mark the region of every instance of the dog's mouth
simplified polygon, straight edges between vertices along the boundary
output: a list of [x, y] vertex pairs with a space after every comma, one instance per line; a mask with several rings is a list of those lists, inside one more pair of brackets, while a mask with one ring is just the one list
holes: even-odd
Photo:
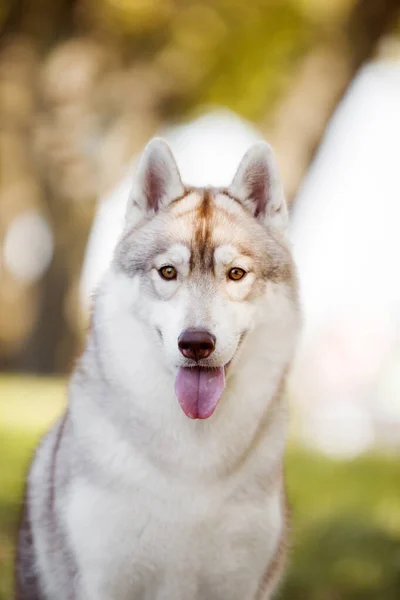
[[192, 419], [207, 419], [213, 414], [225, 388], [225, 367], [208, 368], [197, 366], [191, 367], [180, 367], [177, 374], [175, 382], [175, 392], [177, 396], [181, 407], [186, 415]]
[[182, 409], [187, 416], [192, 419], [207, 419], [213, 414], [216, 408], [225, 388], [225, 378], [226, 372], [230, 366], [245, 336], [246, 332], [241, 335], [235, 354], [226, 365], [217, 367], [208, 367], [197, 365], [183, 366], [179, 368], [175, 381], [175, 391]]

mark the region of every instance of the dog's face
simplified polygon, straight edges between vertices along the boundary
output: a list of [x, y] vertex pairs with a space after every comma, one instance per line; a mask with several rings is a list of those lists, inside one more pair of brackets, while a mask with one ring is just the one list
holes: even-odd
[[[183, 186], [174, 160], [164, 141], [154, 140], [148, 147], [139, 166], [124, 235], [117, 249], [114, 264], [126, 280], [123, 294], [130, 294], [130, 318], [140, 319], [145, 323], [154, 344], [160, 348], [166, 368], [178, 374], [176, 388], [182, 406], [188, 416], [210, 417], [223, 390], [225, 372], [249, 331], [258, 326], [268, 310], [278, 318], [282, 300], [296, 311], [294, 270], [290, 253], [281, 232], [286, 223], [286, 209], [274, 161], [268, 146], [263, 143], [258, 144], [246, 154], [229, 189], [188, 189]], [[214, 399], [205, 391], [204, 406], [193, 407], [192, 396], [185, 405], [191, 384], [195, 386], [195, 395], [201, 396], [201, 390], [214, 386]], [[190, 379], [197, 376], [205, 380], [193, 383]]]

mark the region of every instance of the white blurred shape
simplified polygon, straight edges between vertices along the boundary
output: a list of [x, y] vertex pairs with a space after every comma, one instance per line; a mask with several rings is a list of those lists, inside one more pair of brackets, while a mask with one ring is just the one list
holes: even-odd
[[298, 196], [292, 220], [291, 233], [302, 286], [304, 307], [308, 324], [314, 325], [345, 307], [351, 306], [356, 313], [379, 318], [387, 311], [394, 309], [399, 313], [400, 299], [400, 278], [397, 274], [397, 264], [400, 248], [399, 224], [400, 220], [400, 184], [399, 157], [400, 121], [400, 65], [396, 63], [366, 65], [355, 79], [330, 124], [316, 158], [310, 169]]
[[[400, 151], [400, 64], [395, 62], [367, 64], [357, 75], [331, 121], [317, 155], [298, 194], [291, 224], [291, 235], [299, 274], [305, 321], [303, 341], [298, 354], [299, 360], [293, 383], [300, 396], [312, 382], [314, 399], [312, 411], [309, 406], [305, 417], [308, 439], [333, 454], [354, 454], [366, 450], [374, 441], [372, 415], [380, 412], [378, 395], [371, 397], [371, 388], [400, 334], [400, 278], [398, 264], [400, 253]], [[338, 336], [346, 345], [322, 349], [318, 341], [333, 327], [339, 327]], [[326, 351], [325, 359], [336, 363], [336, 382], [332, 384], [332, 369], [322, 369], [324, 360], [308, 360]], [[351, 348], [358, 349], [352, 360], [348, 360]]]
[[[227, 185], [231, 182], [242, 157], [250, 145], [262, 137], [251, 124], [227, 110], [217, 110], [206, 114], [186, 124], [168, 127], [156, 134], [167, 140], [175, 156], [184, 182], [196, 186], [209, 185], [220, 186]], [[81, 279], [80, 297], [83, 309], [87, 310], [91, 296], [109, 263], [123, 226], [127, 202], [130, 191], [137, 157], [127, 169], [127, 175], [115, 189], [99, 200], [98, 207], [87, 246]]]
[[385, 367], [382, 379], [379, 383], [377, 391], [377, 395], [379, 403], [375, 409], [378, 409], [379, 419], [388, 422], [395, 423], [400, 428], [400, 352], [398, 347], [396, 353], [393, 353]]
[[41, 278], [47, 269], [52, 259], [54, 246], [53, 241], [53, 235], [49, 225], [43, 216], [37, 210], [30, 210], [19, 214], [13, 219], [6, 232], [3, 249], [4, 265], [11, 273], [14, 278], [26, 284], [30, 284]]
[[313, 445], [326, 454], [340, 458], [350, 459], [368, 450], [374, 442], [374, 429], [372, 419], [364, 408], [350, 401], [340, 401], [332, 405], [315, 407], [304, 420], [302, 432], [305, 440], [311, 441]]

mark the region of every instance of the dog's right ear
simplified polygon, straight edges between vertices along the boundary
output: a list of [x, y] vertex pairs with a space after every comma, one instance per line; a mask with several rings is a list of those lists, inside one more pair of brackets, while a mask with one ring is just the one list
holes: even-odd
[[139, 162], [130, 199], [128, 211], [134, 206], [142, 211], [149, 212], [154, 214], [173, 200], [180, 197], [185, 191], [181, 179], [178, 168], [172, 153], [166, 141], [160, 138], [153, 138], [148, 144], [144, 150]]
[[287, 208], [277, 165], [272, 148], [265, 141], [258, 141], [245, 153], [230, 187], [229, 192], [243, 204], [260, 221], [273, 226], [285, 232], [288, 222]]

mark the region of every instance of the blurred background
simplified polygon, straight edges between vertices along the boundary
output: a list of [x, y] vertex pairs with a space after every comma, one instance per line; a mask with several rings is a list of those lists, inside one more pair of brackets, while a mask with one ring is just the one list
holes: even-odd
[[293, 418], [287, 463], [288, 488], [293, 511], [293, 545], [290, 567], [279, 597], [283, 600], [392, 600], [400, 598], [400, 335], [400, 0], [72, 0], [0, 0], [0, 600], [12, 598], [12, 558], [24, 473], [37, 439], [65, 405], [65, 381], [84, 342], [91, 295], [108, 262], [120, 228], [136, 158], [147, 141], [155, 134], [165, 136], [176, 155], [185, 181], [192, 183], [228, 184], [244, 151], [255, 139], [266, 138], [275, 147], [291, 211], [291, 238], [299, 272], [304, 313], [304, 331], [289, 387]]

